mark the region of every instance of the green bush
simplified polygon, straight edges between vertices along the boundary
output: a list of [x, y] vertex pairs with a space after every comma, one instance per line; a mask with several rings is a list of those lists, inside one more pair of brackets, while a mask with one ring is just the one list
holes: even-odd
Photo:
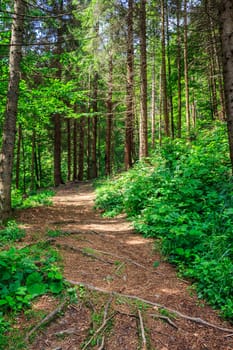
[[6, 227], [0, 230], [0, 245], [5, 244], [8, 242], [12, 242], [21, 240], [25, 235], [25, 230], [18, 227], [17, 223], [13, 220], [10, 221], [9, 220], [6, 226]]
[[[233, 285], [232, 281], [233, 265], [233, 242], [232, 238], [233, 216], [233, 189], [225, 126], [217, 125], [211, 131], [199, 132], [199, 137], [193, 144], [180, 140], [176, 141], [165, 140], [163, 146], [156, 151], [149, 161], [137, 164], [135, 168], [124, 174], [117, 181], [109, 182], [97, 191], [97, 198], [98, 206], [106, 211], [114, 212], [114, 204], [117, 200], [118, 211], [125, 211], [129, 217], [133, 220], [136, 230], [148, 237], [154, 237], [161, 240], [161, 247], [163, 254], [167, 256], [169, 261], [176, 264], [180, 270], [188, 277], [194, 280], [197, 287], [198, 295], [207, 299], [210, 304], [221, 309], [224, 316], [233, 320]], [[101, 192], [106, 194], [101, 197]]]
[[50, 205], [52, 204], [51, 197], [54, 196], [54, 191], [50, 190], [45, 190], [36, 192], [32, 192], [27, 195], [29, 196], [23, 196], [22, 192], [18, 190], [13, 190], [12, 193], [12, 207], [18, 209], [23, 209], [30, 208], [42, 205]]
[[48, 292], [58, 294], [63, 290], [64, 286], [63, 277], [59, 268], [54, 264], [58, 259], [57, 252], [50, 250], [45, 250], [46, 246], [41, 245], [31, 247], [29, 248], [17, 249], [12, 247], [8, 250], [0, 251], [0, 306], [1, 310], [0, 317], [0, 339], [4, 341], [4, 334], [10, 325], [6, 322], [5, 314], [9, 317], [9, 313], [15, 313], [29, 306], [32, 299]]

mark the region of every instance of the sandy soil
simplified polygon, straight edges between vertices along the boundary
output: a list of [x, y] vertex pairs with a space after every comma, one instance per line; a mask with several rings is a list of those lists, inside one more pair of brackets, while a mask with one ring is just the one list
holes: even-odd
[[[103, 218], [100, 213], [93, 209], [95, 195], [91, 183], [81, 183], [61, 186], [53, 199], [53, 207], [41, 207], [24, 210], [18, 213], [18, 219], [27, 230], [27, 243], [43, 239], [47, 239], [46, 234], [48, 230], [58, 230], [67, 234], [51, 239], [51, 245], [60, 251], [63, 258], [64, 272], [65, 278], [76, 283], [81, 283], [89, 285], [90, 289], [78, 288], [78, 303], [69, 304], [65, 310], [48, 325], [37, 333], [29, 348], [31, 350], [74, 350], [78, 349], [133, 350], [141, 349], [168, 350], [233, 350], [233, 327], [231, 333], [176, 315], [170, 311], [163, 310], [156, 304], [160, 304], [167, 308], [175, 310], [191, 318], [200, 318], [218, 327], [225, 328], [232, 328], [229, 324], [219, 318], [217, 312], [206, 305], [195, 296], [189, 283], [177, 277], [175, 268], [167, 263], [160, 255], [156, 249], [153, 240], [144, 238], [134, 232], [129, 222], [122, 216], [113, 219]], [[54, 301], [51, 297], [46, 296], [36, 303], [33, 308], [50, 311], [56, 308]], [[145, 299], [156, 305], [146, 305], [140, 299]], [[95, 340], [88, 343], [93, 335]], [[123, 295], [133, 296], [128, 299]], [[91, 289], [99, 289], [104, 291], [97, 291]], [[154, 261], [158, 266], [154, 267]]]

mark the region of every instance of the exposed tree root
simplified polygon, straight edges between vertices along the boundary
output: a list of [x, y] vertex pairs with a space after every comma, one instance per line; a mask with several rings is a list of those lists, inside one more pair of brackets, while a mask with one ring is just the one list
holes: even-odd
[[[106, 305], [104, 310], [103, 321], [101, 325], [96, 331], [93, 335], [85, 345], [82, 350], [83, 350], [87, 349], [89, 345], [92, 341], [106, 326], [109, 320], [113, 318], [114, 317], [116, 313], [115, 313], [108, 318], [107, 317], [108, 313], [112, 300], [112, 295], [110, 295], [110, 297]], [[101, 344], [98, 350], [104, 349], [104, 346], [105, 338], [103, 335], [102, 339]]]
[[164, 320], [169, 324], [176, 329], [178, 329], [178, 327], [169, 317], [158, 314], [150, 314], [151, 318], [152, 317], [158, 318]]
[[142, 345], [141, 350], [147, 350], [147, 343], [146, 339], [144, 326], [143, 321], [142, 314], [141, 316], [141, 312], [142, 311], [138, 310], [139, 322], [140, 320], [139, 325], [140, 323], [140, 329], [142, 340]]
[[[104, 262], [102, 263], [113, 265], [114, 263], [115, 262], [107, 261], [97, 256], [96, 255], [86, 251], [85, 248], [81, 249], [73, 247], [69, 245], [63, 244], [62, 245], [57, 243], [55, 245], [59, 248], [61, 248], [72, 251], [80, 253], [85, 256], [90, 257], [99, 261]], [[92, 250], [95, 251], [97, 250]]]
[[34, 326], [26, 336], [26, 341], [29, 341], [29, 339], [40, 327], [45, 325], [50, 322], [64, 309], [67, 304], [67, 300], [66, 300], [61, 304], [56, 308], [56, 309], [51, 312], [35, 326]]
[[145, 299], [138, 297], [134, 295], [130, 295], [119, 293], [115, 291], [108, 291], [83, 282], [78, 282], [70, 280], [65, 280], [70, 284], [79, 286], [81, 285], [91, 290], [95, 290], [95, 291], [115, 296], [127, 298], [132, 300], [136, 300], [152, 306], [158, 308], [164, 309], [175, 314], [175, 315], [192, 322], [199, 324], [219, 330], [225, 332], [232, 333], [233, 329], [225, 328], [215, 325], [204, 320], [200, 318], [186, 315], [178, 311], [165, 306], [158, 303], [155, 303]]

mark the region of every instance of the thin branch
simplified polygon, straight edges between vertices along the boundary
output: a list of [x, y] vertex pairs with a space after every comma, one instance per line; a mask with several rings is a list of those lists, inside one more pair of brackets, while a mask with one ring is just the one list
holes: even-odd
[[130, 299], [139, 301], [152, 306], [161, 308], [173, 313], [181, 318], [209, 327], [220, 330], [221, 331], [231, 333], [233, 332], [233, 329], [226, 328], [215, 325], [204, 320], [200, 318], [186, 315], [178, 311], [165, 306], [161, 304], [152, 302], [148, 300], [132, 295], [124, 294], [113, 291], [108, 291], [104, 289], [99, 288], [89, 284], [87, 284], [84, 282], [78, 282], [70, 280], [65, 280], [69, 283], [73, 285], [81, 285], [91, 290], [94, 290], [103, 293], [107, 294], [111, 294], [115, 296], [122, 297]]
[[66, 305], [67, 301], [66, 300], [61, 304], [56, 308], [56, 309], [51, 312], [35, 326], [31, 329], [31, 330], [26, 336], [26, 341], [28, 341], [31, 335], [35, 333], [40, 327], [48, 323], [63, 310]]
[[94, 338], [103, 330], [104, 330], [104, 329], [109, 321], [117, 314], [115, 313], [114, 313], [109, 317], [108, 317], [96, 331], [93, 335], [85, 345], [82, 350], [86, 350]]
[[140, 323], [140, 327], [142, 339], [142, 346], [141, 350], [147, 350], [147, 344], [146, 340], [145, 331], [144, 327], [143, 320], [141, 313], [140, 309], [139, 311], [138, 309], [138, 314]]
[[154, 317], [164, 320], [169, 324], [176, 329], [178, 329], [178, 327], [169, 317], [158, 314], [150, 314], [151, 317]]

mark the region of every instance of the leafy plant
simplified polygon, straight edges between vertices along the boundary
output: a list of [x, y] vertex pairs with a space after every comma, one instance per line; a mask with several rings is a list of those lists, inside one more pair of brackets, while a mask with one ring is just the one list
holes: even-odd
[[23, 195], [22, 191], [17, 190], [13, 190], [12, 193], [12, 207], [14, 208], [21, 209], [30, 208], [42, 205], [50, 205], [52, 204], [51, 197], [54, 196], [54, 191], [50, 190], [45, 190], [37, 192], [32, 192], [27, 196]]
[[233, 216], [233, 188], [226, 135], [224, 124], [216, 124], [214, 128], [208, 132], [199, 131], [199, 137], [192, 143], [180, 140], [164, 140], [162, 147], [157, 149], [150, 162], [142, 162], [136, 165], [133, 169], [114, 180], [107, 182], [97, 189], [97, 205], [108, 213], [123, 211], [131, 218], [137, 231], [142, 233], [147, 237], [153, 237], [160, 241], [161, 250], [170, 262], [176, 264], [183, 275], [194, 280], [199, 298], [206, 298], [208, 302], [216, 308], [220, 308], [224, 316], [233, 320], [233, 287], [232, 283], [233, 265], [233, 243], [232, 238]]
[[4, 334], [9, 326], [4, 316], [12, 312], [15, 313], [29, 306], [32, 299], [45, 293], [50, 292], [56, 294], [60, 293], [64, 288], [63, 276], [62, 275], [59, 268], [54, 264], [58, 260], [57, 253], [51, 250], [44, 250], [45, 246], [38, 245], [29, 248], [17, 249], [12, 247], [8, 250], [0, 251], [0, 304], [1, 308], [0, 321], [0, 338], [4, 339]]
[[25, 235], [25, 230], [18, 227], [17, 223], [13, 220], [10, 221], [9, 220], [6, 226], [6, 227], [0, 230], [0, 244], [6, 244], [4, 243], [9, 242], [20, 241]]

